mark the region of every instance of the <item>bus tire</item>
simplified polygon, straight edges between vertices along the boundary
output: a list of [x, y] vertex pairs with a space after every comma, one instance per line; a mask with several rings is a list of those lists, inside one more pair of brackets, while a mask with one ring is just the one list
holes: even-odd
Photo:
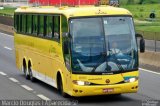
[[22, 70], [23, 73], [24, 71], [25, 78], [28, 79], [29, 79], [29, 75], [27, 69], [26, 63], [24, 59], [23, 61]]
[[57, 85], [58, 91], [60, 94], [61, 95], [65, 98], [69, 97], [68, 96], [64, 91], [63, 87], [63, 83], [62, 80], [61, 75], [58, 74], [57, 79]]
[[28, 81], [30, 78], [29, 73], [26, 68], [25, 75], [25, 77]]
[[34, 82], [36, 81], [35, 77], [33, 75], [31, 67], [28, 68], [29, 72], [29, 76], [31, 81]]

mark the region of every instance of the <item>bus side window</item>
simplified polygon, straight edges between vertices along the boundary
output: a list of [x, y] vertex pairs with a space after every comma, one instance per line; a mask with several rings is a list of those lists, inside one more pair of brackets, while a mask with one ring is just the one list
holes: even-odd
[[53, 36], [53, 31], [54, 33], [53, 27], [53, 23], [54, 19], [53, 21], [54, 17], [52, 16], [47, 16], [46, 19], [46, 26], [45, 24], [46, 28], [46, 37], [51, 39]]
[[43, 15], [39, 15], [38, 18], [38, 36], [42, 36], [41, 37], [45, 36], [44, 33], [44, 16]]
[[19, 32], [22, 32], [22, 15], [20, 13], [19, 18]]
[[22, 24], [21, 22], [22, 26], [21, 32], [24, 33], [26, 32], [26, 15], [24, 14], [22, 14], [22, 20], [21, 18], [22, 22], [21, 20]]
[[38, 30], [37, 32], [38, 27], [37, 29], [38, 25], [37, 26], [38, 22], [38, 16], [37, 15], [33, 15], [33, 22], [32, 29], [33, 33], [32, 31], [33, 34], [37, 35]]
[[54, 26], [54, 37], [53, 38], [59, 41], [60, 39], [60, 16], [54, 16], [54, 24], [53, 22]]
[[31, 34], [31, 30], [32, 22], [32, 15], [27, 15], [27, 22], [26, 29], [26, 33]]

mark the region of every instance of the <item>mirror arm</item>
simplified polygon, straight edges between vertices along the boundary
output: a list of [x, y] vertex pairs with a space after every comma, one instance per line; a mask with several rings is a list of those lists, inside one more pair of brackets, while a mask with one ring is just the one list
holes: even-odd
[[145, 38], [140, 34], [136, 34], [137, 39], [139, 37], [143, 39]]

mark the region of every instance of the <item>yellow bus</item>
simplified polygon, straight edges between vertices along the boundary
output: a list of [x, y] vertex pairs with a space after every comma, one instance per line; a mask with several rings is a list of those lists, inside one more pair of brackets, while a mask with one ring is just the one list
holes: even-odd
[[[138, 50], [136, 36], [141, 36], [140, 34], [135, 34], [134, 24], [133, 20], [132, 15], [128, 10], [122, 8], [105, 5], [101, 5], [97, 6], [76, 6], [72, 7], [66, 6], [57, 7], [51, 6], [27, 7], [21, 7], [16, 10], [14, 16], [14, 30], [15, 28], [14, 37], [15, 46], [16, 64], [18, 69], [24, 72], [26, 79], [30, 79], [32, 81], [38, 79], [56, 88], [64, 97], [68, 95], [78, 97], [82, 96], [103, 95], [114, 94], [133, 93], [137, 92], [138, 88], [139, 71], [138, 70]], [[141, 37], [140, 44], [140, 51], [144, 53], [144, 41], [142, 37]]]

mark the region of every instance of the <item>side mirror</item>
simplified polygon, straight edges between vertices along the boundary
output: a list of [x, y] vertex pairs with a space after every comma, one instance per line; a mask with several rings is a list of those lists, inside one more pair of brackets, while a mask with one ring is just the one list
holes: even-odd
[[140, 53], [144, 53], [145, 51], [145, 41], [142, 35], [140, 34], [136, 34], [136, 38], [139, 38], [140, 36]]
[[140, 40], [140, 52], [143, 53], [145, 52], [145, 41], [142, 37]]

